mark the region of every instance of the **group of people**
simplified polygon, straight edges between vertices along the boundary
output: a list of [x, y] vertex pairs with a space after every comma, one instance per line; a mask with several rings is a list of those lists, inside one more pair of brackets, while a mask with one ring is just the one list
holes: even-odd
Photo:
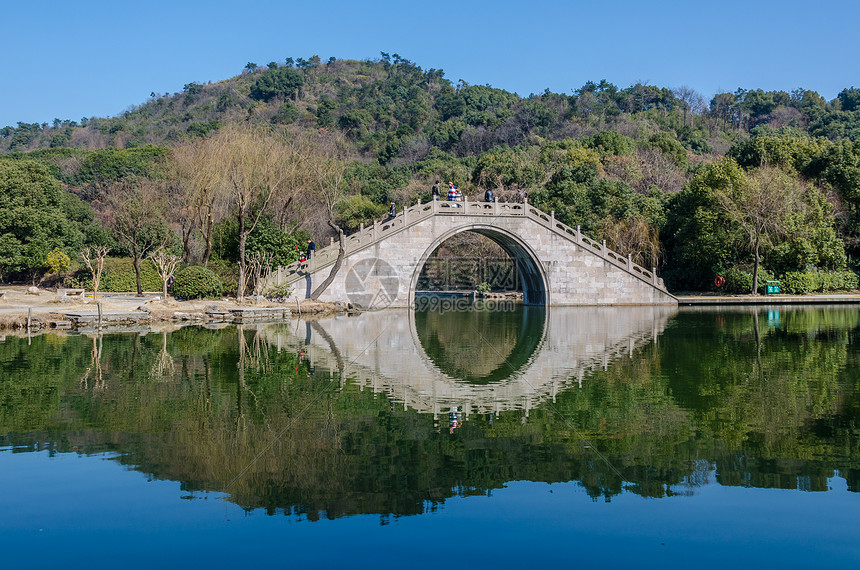
[[[453, 182], [449, 182], [448, 185], [447, 201], [462, 201], [463, 197], [461, 192]], [[431, 190], [432, 198], [435, 202], [441, 200], [440, 187], [440, 181], [437, 180]]]
[[[449, 182], [447, 198], [448, 201], [462, 201], [463, 197], [461, 192], [453, 182]], [[432, 198], [435, 202], [441, 200], [440, 187], [440, 181], [436, 180], [431, 190]], [[518, 187], [516, 191], [515, 198], [515, 203], [525, 203], [527, 196], [523, 189]], [[495, 202], [495, 197], [493, 189], [486, 189], [484, 196], [484, 202]]]
[[[299, 255], [299, 261], [302, 268], [307, 268], [307, 263], [315, 252], [316, 247], [313, 241], [308, 239], [307, 251]], [[459, 202], [463, 201], [463, 197], [462, 193], [453, 182], [449, 182], [448, 187], [447, 200], [453, 202]], [[432, 197], [435, 202], [441, 200], [440, 187], [440, 181], [436, 180], [435, 184], [432, 187]], [[516, 191], [515, 198], [515, 203], [524, 203], [527, 197], [523, 189], [518, 187]], [[387, 220], [395, 219], [397, 213], [396, 203], [391, 201]], [[495, 202], [495, 197], [492, 189], [486, 189], [484, 196], [484, 202]]]

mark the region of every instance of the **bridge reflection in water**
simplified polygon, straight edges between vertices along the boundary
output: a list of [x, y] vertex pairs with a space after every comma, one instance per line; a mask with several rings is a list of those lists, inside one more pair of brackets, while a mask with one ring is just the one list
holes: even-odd
[[300, 351], [317, 370], [339, 371], [341, 382], [354, 381], [362, 388], [384, 393], [394, 401], [420, 412], [439, 414], [455, 408], [466, 415], [493, 413], [509, 410], [530, 410], [576, 382], [580, 385], [589, 372], [607, 367], [613, 360], [631, 357], [637, 347], [656, 341], [677, 308], [663, 306], [621, 307], [566, 307], [549, 309], [519, 306], [509, 311], [442, 312], [395, 309], [365, 313], [356, 317], [343, 316], [317, 321], [298, 320], [288, 333], [284, 327], [268, 331], [269, 341], [279, 348]]

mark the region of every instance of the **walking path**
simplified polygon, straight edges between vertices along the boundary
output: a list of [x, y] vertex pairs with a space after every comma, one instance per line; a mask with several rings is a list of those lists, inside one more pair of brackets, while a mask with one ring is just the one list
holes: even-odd
[[677, 296], [679, 306], [692, 305], [777, 305], [800, 304], [843, 304], [860, 303], [860, 294], [827, 294], [805, 295], [715, 295], [701, 294], [699, 295], [683, 295]]

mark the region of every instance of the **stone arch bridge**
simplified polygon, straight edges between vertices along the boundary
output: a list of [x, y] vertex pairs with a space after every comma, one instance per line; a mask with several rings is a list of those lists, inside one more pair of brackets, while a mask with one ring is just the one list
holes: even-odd
[[[457, 233], [469, 231], [484, 235], [499, 244], [517, 265], [526, 305], [550, 306], [603, 305], [677, 305], [677, 299], [669, 293], [654, 269], [646, 269], [595, 241], [529, 204], [432, 201], [407, 208], [393, 219], [375, 223], [346, 238], [344, 263], [334, 280], [319, 299], [326, 301], [354, 302], [364, 307], [413, 307], [418, 279], [424, 264], [438, 246]], [[328, 275], [338, 255], [337, 243], [317, 251], [314, 257], [302, 268], [298, 263], [278, 269], [269, 279], [278, 285], [291, 284], [298, 299], [305, 299]]]

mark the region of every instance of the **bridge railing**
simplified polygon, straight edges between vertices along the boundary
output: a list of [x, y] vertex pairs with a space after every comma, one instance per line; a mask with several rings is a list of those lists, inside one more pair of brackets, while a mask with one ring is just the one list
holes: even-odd
[[[437, 213], [437, 202], [429, 202], [423, 204], [419, 203], [407, 208], [395, 217], [376, 222], [366, 227], [362, 223], [359, 231], [344, 238], [344, 246], [345, 256], [371, 245], [390, 235], [426, 219]], [[285, 267], [279, 267], [272, 278], [277, 285], [293, 283], [302, 278], [305, 274], [325, 267], [334, 264], [338, 256], [339, 244], [332, 237], [330, 245], [316, 251], [314, 255], [304, 264], [295, 262]]]
[[573, 241], [617, 267], [645, 281], [663, 291], [667, 291], [663, 280], [657, 276], [655, 267], [649, 270], [633, 262], [630, 254], [625, 257], [608, 248], [604, 239], [601, 244], [581, 234], [580, 225], [575, 229], [555, 219], [554, 212], [548, 214], [538, 209], [526, 204], [527, 215], [533, 220], [547, 228], [566, 235]]
[[[504, 216], [526, 216], [554, 232], [560, 233], [615, 266], [666, 292], [663, 280], [656, 276], [656, 267], [650, 270], [633, 263], [630, 256], [624, 257], [608, 248], [605, 242], [599, 243], [583, 235], [579, 227], [575, 229], [555, 219], [554, 212], [548, 214], [526, 203], [475, 202], [467, 199], [463, 201], [433, 201], [408, 207], [395, 217], [373, 223], [366, 227], [362, 224], [359, 231], [344, 238], [344, 252], [347, 256], [435, 215], [460, 215], [493, 217]], [[313, 257], [303, 265], [298, 262], [278, 269], [270, 278], [277, 285], [296, 283], [306, 274], [334, 264], [338, 255], [339, 245], [332, 239], [330, 245], [317, 251]]]
[[[345, 238], [344, 243], [345, 255], [349, 255], [397, 232], [437, 214], [497, 216], [526, 216], [526, 204], [466, 201], [433, 201], [408, 207], [395, 217], [376, 222], [366, 227], [362, 224], [359, 231]], [[305, 274], [333, 264], [337, 258], [339, 247], [333, 237], [330, 245], [317, 251], [313, 257], [303, 265], [298, 262], [278, 269], [270, 278], [278, 285], [293, 283], [302, 278]]]

